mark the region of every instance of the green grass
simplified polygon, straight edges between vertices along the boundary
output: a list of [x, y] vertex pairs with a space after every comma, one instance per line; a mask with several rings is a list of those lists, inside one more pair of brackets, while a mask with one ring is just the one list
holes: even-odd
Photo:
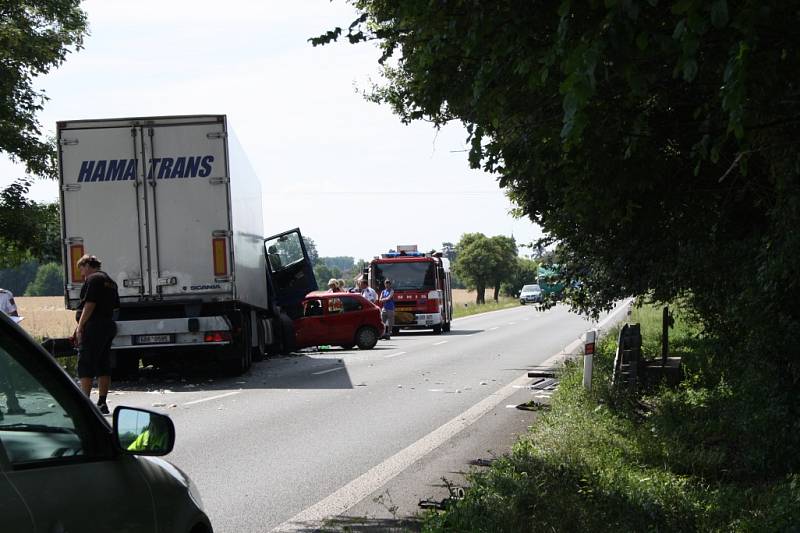
[[[611, 389], [609, 380], [618, 331], [611, 331], [597, 348], [592, 392], [582, 388], [582, 364], [568, 363], [561, 373], [559, 389], [553, 397], [550, 410], [542, 412], [529, 434], [518, 441], [510, 454], [495, 462], [488, 471], [470, 474], [471, 489], [446, 512], [426, 515], [425, 531], [484, 531], [488, 532], [557, 531], [800, 531], [800, 476], [790, 467], [771, 464], [778, 457], [793, 457], [797, 452], [788, 436], [797, 432], [779, 406], [754, 402], [747, 389], [710, 375], [704, 365], [712, 345], [698, 326], [678, 315], [674, 329], [670, 331], [671, 354], [681, 353], [687, 366], [687, 379], [679, 389], [655, 388], [635, 398]], [[645, 354], [660, 356], [661, 309], [645, 308], [636, 310], [629, 321], [641, 323]], [[783, 442], [784, 449], [777, 449], [775, 442]], [[781, 431], [780, 418], [788, 428]]]
[[509, 297], [500, 297], [497, 303], [496, 301], [490, 299], [484, 304], [478, 305], [473, 302], [454, 305], [453, 316], [454, 318], [458, 318], [507, 308], [515, 307], [520, 305], [518, 299]]

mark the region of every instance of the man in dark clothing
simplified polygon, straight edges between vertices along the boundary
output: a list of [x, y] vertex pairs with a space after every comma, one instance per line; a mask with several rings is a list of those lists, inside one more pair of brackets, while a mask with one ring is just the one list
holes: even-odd
[[111, 345], [116, 332], [116, 326], [113, 320], [113, 312], [119, 305], [119, 298], [116, 283], [104, 272], [100, 270], [101, 263], [96, 256], [84, 255], [77, 261], [77, 267], [84, 279], [80, 295], [81, 299], [76, 316], [78, 323], [75, 332], [75, 341], [78, 348], [78, 374], [81, 390], [90, 398], [93, 378], [97, 376], [99, 397], [97, 404], [102, 413], [108, 414], [109, 410], [106, 402], [111, 380]]

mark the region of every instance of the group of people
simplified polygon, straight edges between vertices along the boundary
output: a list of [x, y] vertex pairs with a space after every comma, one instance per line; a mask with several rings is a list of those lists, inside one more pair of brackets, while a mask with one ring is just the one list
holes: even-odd
[[385, 327], [383, 339], [389, 340], [394, 326], [394, 316], [395, 310], [394, 291], [392, 287], [392, 282], [388, 279], [384, 281], [384, 288], [379, 295], [373, 288], [369, 286], [366, 276], [362, 276], [357, 279], [357, 287], [348, 291], [344, 287], [344, 281], [331, 278], [328, 283], [328, 292], [355, 292], [359, 293], [366, 299], [372, 303], [381, 307], [381, 317]]

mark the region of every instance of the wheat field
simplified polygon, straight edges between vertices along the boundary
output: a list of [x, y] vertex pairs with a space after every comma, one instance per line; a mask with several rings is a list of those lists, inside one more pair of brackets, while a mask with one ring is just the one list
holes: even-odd
[[75, 324], [74, 311], [65, 310], [64, 300], [63, 296], [49, 296], [47, 297], [15, 297], [19, 315], [24, 318], [20, 324], [25, 330], [35, 338], [60, 337], [66, 337], [72, 334]]

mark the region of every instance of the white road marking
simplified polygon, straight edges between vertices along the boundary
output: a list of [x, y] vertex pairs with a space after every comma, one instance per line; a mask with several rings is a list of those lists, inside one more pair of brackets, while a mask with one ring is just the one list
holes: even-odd
[[313, 530], [315, 526], [320, 526], [325, 518], [342, 514], [410, 466], [419, 459], [432, 451], [472, 424], [517, 391], [513, 385], [521, 385], [531, 380], [524, 375], [477, 403], [469, 409], [407, 447], [342, 487], [324, 499], [302, 511], [272, 530], [274, 532], [306, 531]]
[[515, 408], [518, 406], [515, 404], [509, 404], [504, 407], [508, 408]]
[[241, 391], [234, 391], [230, 392], [205, 398], [184, 403], [184, 406], [196, 404], [204, 402], [218, 399], [234, 395], [241, 393]]
[[433, 346], [436, 346], [444, 344], [448, 342], [448, 341], [444, 340], [446, 341], [442, 341], [434, 343], [433, 342]]
[[508, 325], [514, 325], [517, 323], [515, 322], [509, 322]]
[[499, 329], [499, 327], [491, 327], [493, 328], [489, 328], [488, 331], [491, 331]]
[[408, 353], [403, 351], [404, 352], [399, 352], [392, 354], [390, 354], [383, 357], [387, 358], [391, 358], [402, 355]]
[[334, 368], [318, 372], [312, 373], [312, 375], [320, 375], [333, 372], [335, 371], [342, 370], [346, 367], [343, 366], [342, 366]]

